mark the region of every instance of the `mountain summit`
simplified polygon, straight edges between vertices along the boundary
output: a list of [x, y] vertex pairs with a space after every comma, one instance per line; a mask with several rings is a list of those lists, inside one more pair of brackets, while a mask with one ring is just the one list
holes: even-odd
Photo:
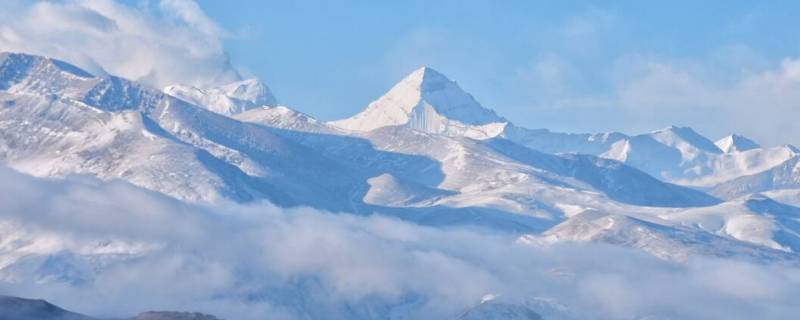
[[715, 142], [715, 143], [720, 149], [726, 153], [745, 151], [760, 148], [760, 146], [754, 141], [740, 135], [732, 134], [721, 139]]
[[201, 88], [185, 85], [174, 85], [166, 87], [163, 91], [170, 95], [198, 106], [201, 106], [211, 111], [228, 116], [241, 113], [249, 110], [264, 106], [277, 106], [278, 103], [268, 86], [257, 79], [247, 79], [216, 87]]
[[482, 126], [491, 125], [502, 127], [506, 121], [492, 110], [485, 108], [475, 100], [473, 96], [461, 89], [458, 84], [432, 68], [422, 67], [407, 76], [376, 101], [372, 102], [365, 110], [350, 118], [331, 123], [341, 128], [354, 131], [368, 131], [387, 126], [405, 126], [426, 132], [439, 133], [472, 131]]

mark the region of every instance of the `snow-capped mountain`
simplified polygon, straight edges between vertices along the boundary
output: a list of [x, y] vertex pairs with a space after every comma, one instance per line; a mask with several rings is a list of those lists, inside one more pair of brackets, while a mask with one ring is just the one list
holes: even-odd
[[275, 106], [278, 104], [276, 99], [269, 88], [257, 79], [249, 79], [217, 87], [201, 88], [185, 85], [174, 85], [166, 87], [163, 91], [168, 94], [175, 97], [191, 103], [195, 105], [204, 107], [211, 111], [228, 116], [244, 112], [251, 109], [264, 106]]
[[483, 140], [501, 137], [533, 149], [548, 153], [583, 153], [620, 161], [643, 171], [664, 181], [686, 186], [708, 188], [739, 177], [755, 174], [775, 167], [797, 155], [796, 149], [790, 146], [783, 146], [762, 148], [750, 139], [737, 135], [731, 135], [715, 143], [689, 128], [673, 126], [645, 134], [631, 136], [616, 132], [596, 134], [573, 134], [553, 132], [545, 129], [529, 129], [517, 126], [481, 105], [454, 82], [429, 67], [424, 67], [413, 72], [361, 112], [350, 118], [331, 122], [333, 126], [352, 131], [367, 131], [388, 126], [403, 126], [425, 132]]
[[[418, 69], [353, 118], [328, 123], [276, 103], [266, 86], [253, 79], [217, 88], [168, 87], [164, 92], [113, 76], [95, 76], [65, 62], [32, 55], [0, 53], [0, 160], [3, 165], [33, 176], [55, 178], [86, 174], [107, 181], [64, 184], [22, 176], [20, 184], [40, 184], [54, 193], [83, 192], [91, 199], [94, 189], [113, 189], [128, 183], [150, 190], [129, 190], [133, 199], [152, 198], [184, 211], [176, 215], [189, 223], [185, 215], [214, 204], [249, 203], [266, 200], [283, 207], [308, 206], [329, 211], [386, 215], [429, 226], [471, 225], [486, 228], [527, 249], [567, 242], [596, 242], [638, 249], [667, 261], [685, 263], [695, 256], [732, 257], [764, 262], [777, 261], [793, 266], [800, 263], [800, 209], [769, 199], [777, 192], [800, 190], [799, 151], [791, 146], [761, 147], [747, 138], [733, 135], [715, 143], [689, 128], [671, 127], [645, 134], [570, 134], [520, 128], [483, 106], [451, 80], [429, 68]], [[170, 248], [168, 242], [149, 242], [148, 237], [84, 239], [69, 233], [46, 233], [10, 220], [0, 222], [0, 281], [12, 282], [24, 279], [79, 287], [97, 280], [111, 264], [123, 265], [176, 250], [203, 265], [208, 262], [198, 248]], [[304, 313], [310, 319], [322, 317], [331, 309], [342, 319], [399, 319], [424, 309], [425, 299], [412, 295], [386, 300], [365, 298], [354, 304], [334, 304]], [[457, 319], [542, 319], [549, 307], [491, 301], [473, 305], [446, 314]], [[258, 287], [242, 295], [273, 302], [294, 312], [314, 302], [315, 279], [292, 282], [277, 293]], [[231, 219], [234, 232], [249, 232], [247, 219]], [[235, 275], [237, 284], [258, 276], [250, 271]], [[9, 187], [2, 194], [12, 200], [24, 193]], [[204, 217], [203, 226], [221, 223], [223, 217]], [[711, 187], [711, 194], [685, 186]], [[402, 229], [390, 236], [408, 240]], [[269, 229], [280, 233], [285, 225]]]
[[[712, 205], [719, 201], [704, 193], [664, 183], [618, 162], [585, 155], [552, 155], [534, 151], [502, 138], [476, 140], [455, 135], [433, 133], [404, 125], [354, 132], [341, 129], [285, 107], [259, 107], [229, 118], [121, 78], [92, 76], [64, 62], [34, 56], [6, 54], [2, 64], [4, 89], [0, 95], [5, 106], [0, 112], [4, 127], [0, 154], [7, 165], [33, 175], [58, 177], [73, 174], [90, 174], [105, 179], [120, 179], [182, 199], [194, 201], [251, 201], [265, 198], [280, 205], [309, 205], [320, 208], [358, 212], [386, 212], [408, 218], [423, 217], [428, 223], [459, 222], [504, 225], [512, 220], [513, 229], [540, 229], [559, 222], [566, 206], [616, 208], [628, 205], [675, 207]], [[478, 104], [446, 105], [448, 95], [433, 94], [431, 99], [442, 111], [441, 115], [465, 115], [459, 108], [480, 108]], [[426, 81], [452, 89], [456, 85], [428, 68], [413, 75], [430, 90]], [[391, 105], [373, 105], [370, 110], [377, 112]], [[497, 119], [492, 111], [485, 111], [486, 120]], [[396, 210], [416, 212], [402, 215]]]
[[495, 137], [504, 127], [505, 120], [489, 109], [484, 108], [469, 94], [465, 92], [453, 81], [429, 67], [422, 67], [404, 78], [379, 99], [373, 102], [363, 111], [351, 118], [332, 122], [332, 125], [348, 130], [357, 131], [368, 131], [387, 126], [404, 126], [425, 132], [479, 138]]
[[795, 148], [789, 145], [773, 147], [752, 147], [756, 143], [749, 144], [742, 141], [751, 141], [736, 135], [736, 144], [723, 144], [728, 140], [718, 142], [728, 151], [724, 151], [713, 142], [689, 128], [672, 126], [649, 133], [631, 136], [619, 133], [593, 134], [572, 134], [556, 133], [545, 130], [530, 130], [516, 127], [506, 132], [507, 138], [534, 149], [555, 153], [572, 152], [592, 154], [602, 157], [620, 161], [644, 171], [662, 180], [686, 186], [708, 188], [733, 179], [767, 170], [776, 166], [798, 154]]
[[[105, 179], [120, 179], [185, 200], [214, 202], [222, 200], [247, 201], [266, 199], [281, 205], [309, 205], [320, 208], [356, 212], [381, 212], [427, 223], [473, 223], [516, 230], [544, 230], [578, 211], [593, 209], [608, 212], [640, 212], [639, 207], [683, 207], [712, 206], [721, 202], [708, 194], [656, 180], [645, 172], [664, 169], [674, 163], [705, 163], [696, 172], [718, 167], [717, 173], [746, 161], [748, 170], [770, 169], [775, 158], [794, 156], [798, 151], [790, 146], [773, 149], [750, 148], [737, 137], [736, 152], [723, 152], [717, 145], [688, 128], [673, 127], [640, 136], [618, 134], [572, 135], [518, 128], [482, 106], [450, 80], [430, 68], [418, 69], [359, 115], [344, 122], [327, 123], [283, 106], [259, 106], [230, 117], [207, 111], [215, 106], [199, 106], [117, 77], [95, 77], [65, 62], [22, 54], [3, 54], [0, 66], [1, 126], [0, 155], [7, 166], [39, 176], [58, 177], [74, 174], [89, 174]], [[553, 137], [550, 146], [583, 147], [587, 154], [547, 154], [529, 146], [546, 140]], [[504, 131], [479, 137], [456, 130], [497, 125]], [[748, 189], [758, 191], [795, 186], [788, 183]], [[231, 88], [227, 96], [255, 97]], [[599, 157], [591, 155], [607, 146], [610, 150]], [[656, 155], [664, 162], [648, 161], [646, 155]], [[645, 167], [644, 173], [622, 163]], [[372, 131], [358, 123], [376, 125]], [[427, 110], [414, 118], [414, 110]]]

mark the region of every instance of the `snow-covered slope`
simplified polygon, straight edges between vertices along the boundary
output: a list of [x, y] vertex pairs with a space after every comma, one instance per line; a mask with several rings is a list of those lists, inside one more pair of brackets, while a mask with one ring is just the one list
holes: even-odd
[[185, 85], [174, 85], [166, 87], [163, 91], [170, 95], [196, 105], [204, 107], [211, 111], [226, 115], [231, 115], [240, 113], [255, 108], [263, 106], [277, 106], [277, 101], [268, 87], [257, 79], [249, 79], [217, 87], [201, 88]]

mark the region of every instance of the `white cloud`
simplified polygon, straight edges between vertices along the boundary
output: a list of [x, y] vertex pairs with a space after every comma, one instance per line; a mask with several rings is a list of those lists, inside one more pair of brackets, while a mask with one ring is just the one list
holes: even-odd
[[622, 111], [630, 114], [638, 121], [651, 126], [673, 124], [694, 126], [714, 137], [735, 133], [748, 135], [767, 144], [800, 144], [800, 127], [796, 123], [800, 116], [800, 59], [787, 58], [774, 67], [766, 70], [729, 75], [727, 79], [715, 79], [704, 74], [708, 70], [701, 67], [697, 69], [663, 62], [649, 62], [639, 75], [619, 80], [616, 88], [617, 100], [612, 102], [622, 107]]
[[506, 302], [539, 301], [533, 307], [546, 314], [560, 306], [543, 307], [541, 301], [557, 301], [571, 311], [557, 314], [580, 319], [636, 318], [647, 315], [662, 315], [683, 319], [782, 319], [800, 313], [800, 270], [793, 267], [754, 264], [742, 261], [696, 259], [684, 265], [665, 262], [639, 252], [598, 245], [529, 246], [515, 242], [514, 237], [475, 230], [427, 228], [383, 217], [323, 213], [304, 208], [285, 210], [266, 204], [246, 206], [231, 204], [206, 207], [185, 204], [122, 182], [107, 183], [87, 178], [69, 178], [64, 181], [43, 181], [0, 168], [0, 232], [0, 293], [44, 298], [78, 311], [108, 317], [128, 316], [141, 310], [160, 309], [198, 310], [231, 319], [388, 318], [390, 313], [407, 313], [411, 319], [449, 319], [493, 292]]
[[142, 1], [139, 5], [127, 5], [109, 0], [71, 0], [49, 2], [5, 1], [0, 6], [0, 51], [26, 52], [54, 57], [68, 61], [95, 73], [109, 73], [127, 78], [141, 80], [158, 87], [176, 83], [203, 85], [229, 82], [240, 78], [229, 62], [223, 47], [225, 32], [203, 13], [196, 3], [190, 0], [161, 0], [156, 7]]

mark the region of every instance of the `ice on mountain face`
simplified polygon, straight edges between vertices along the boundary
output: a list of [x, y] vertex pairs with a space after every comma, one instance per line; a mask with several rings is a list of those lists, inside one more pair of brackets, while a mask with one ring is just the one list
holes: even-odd
[[495, 114], [495, 112], [482, 106], [469, 94], [463, 91], [457, 84], [438, 72], [428, 67], [423, 67], [413, 72], [397, 84], [383, 96], [369, 105], [365, 110], [349, 119], [331, 122], [331, 124], [344, 129], [356, 131], [368, 131], [387, 126], [405, 126], [426, 132], [437, 133], [458, 133], [479, 137], [483, 135], [491, 137], [500, 133], [507, 121]]
[[172, 96], [202, 107], [217, 113], [230, 116], [236, 114], [259, 107], [266, 106], [270, 107], [277, 105], [277, 101], [268, 87], [264, 84], [256, 79], [249, 79], [217, 87], [201, 88], [185, 85], [175, 85], [164, 88], [164, 92]]
[[725, 137], [715, 142], [715, 143], [723, 152], [728, 153], [738, 152], [756, 149], [761, 148], [757, 143], [745, 137], [733, 134]]

